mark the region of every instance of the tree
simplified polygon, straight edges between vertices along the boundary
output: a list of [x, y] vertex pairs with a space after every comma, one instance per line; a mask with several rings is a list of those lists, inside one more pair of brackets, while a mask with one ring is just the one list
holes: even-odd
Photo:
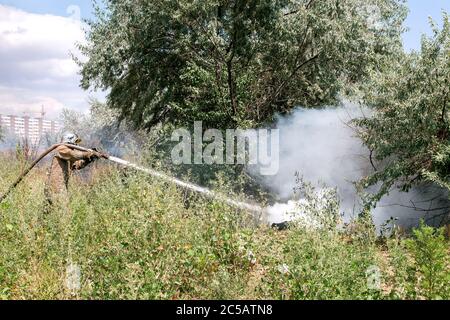
[[79, 46], [87, 61], [77, 60], [81, 67], [82, 87], [109, 90], [108, 107], [119, 111], [120, 118], [129, 120], [137, 127], [149, 128], [159, 123], [186, 124], [201, 120], [205, 122], [205, 127], [252, 127], [271, 121], [276, 113], [286, 113], [298, 105], [314, 107], [337, 102], [338, 94], [346, 83], [353, 83], [363, 78], [369, 69], [382, 57], [389, 56], [401, 46], [400, 36], [406, 12], [404, 0], [346, 0], [340, 1], [318, 0], [118, 0], [106, 0], [104, 8], [96, 7], [96, 21], [90, 21], [86, 35], [88, 43]]
[[142, 132], [129, 130], [127, 123], [118, 121], [117, 112], [112, 112], [102, 103], [94, 99], [90, 99], [90, 113], [86, 114], [68, 109], [64, 109], [61, 116], [63, 127], [65, 131], [77, 133], [82, 139], [84, 144], [91, 147], [103, 148], [114, 153], [115, 156], [120, 156], [126, 151], [130, 155], [139, 149], [139, 145], [144, 145], [144, 143], [149, 143], [155, 139], [154, 134], [150, 135], [147, 131], [145, 137]]
[[376, 197], [378, 199], [396, 183], [406, 192], [413, 184], [426, 181], [435, 183], [450, 191], [450, 133], [449, 129], [450, 115], [449, 111], [450, 71], [450, 28], [448, 16], [445, 12], [441, 31], [433, 23], [434, 35], [430, 38], [423, 36], [420, 52], [405, 53], [396, 61], [385, 61], [383, 68], [373, 74], [373, 81], [366, 86], [364, 99], [367, 104], [373, 107], [375, 112], [372, 117], [355, 121], [360, 129], [360, 136], [380, 164], [377, 171], [363, 180], [363, 185], [367, 187], [381, 182], [382, 185]]

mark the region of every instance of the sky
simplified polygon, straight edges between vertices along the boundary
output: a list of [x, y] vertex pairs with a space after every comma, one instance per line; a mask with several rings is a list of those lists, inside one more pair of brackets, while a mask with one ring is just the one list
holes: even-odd
[[[93, 18], [92, 9], [92, 0], [0, 0], [0, 114], [8, 114], [37, 116], [43, 105], [47, 113], [45, 118], [56, 119], [64, 107], [82, 112], [87, 112], [89, 108], [88, 97], [95, 97], [103, 101], [104, 93], [86, 92], [79, 88], [80, 78], [77, 65], [71, 59], [70, 52], [78, 55], [75, 44], [84, 40], [83, 24], [82, 19], [87, 18]], [[431, 34], [431, 30], [428, 23], [428, 16], [433, 17], [438, 23], [442, 20], [441, 9], [450, 12], [450, 0], [408, 0], [409, 14], [405, 24], [410, 29], [403, 36], [405, 50], [410, 51], [420, 49], [420, 38], [422, 33]]]

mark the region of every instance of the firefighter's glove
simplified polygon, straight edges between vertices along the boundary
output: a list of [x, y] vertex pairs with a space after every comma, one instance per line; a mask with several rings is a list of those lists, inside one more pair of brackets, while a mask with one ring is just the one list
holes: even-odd
[[100, 151], [99, 152], [97, 148], [92, 148], [92, 150], [93, 150], [96, 157], [96, 158], [100, 158], [107, 159], [109, 158], [109, 155]]

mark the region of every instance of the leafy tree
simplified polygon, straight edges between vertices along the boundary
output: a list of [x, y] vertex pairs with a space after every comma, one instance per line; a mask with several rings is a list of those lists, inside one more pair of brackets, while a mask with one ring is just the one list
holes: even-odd
[[104, 8], [96, 7], [97, 20], [89, 22], [86, 45], [80, 45], [81, 52], [89, 59], [80, 62], [83, 88], [101, 88], [109, 91], [108, 106], [119, 111], [120, 119], [129, 119], [135, 126], [150, 128], [158, 123], [187, 124], [199, 119], [209, 126], [221, 128], [232, 126], [252, 127], [272, 120], [275, 113], [286, 113], [297, 105], [312, 107], [335, 103], [339, 92], [346, 83], [353, 83], [364, 77], [371, 66], [376, 65], [381, 57], [389, 56], [400, 48], [400, 36], [406, 12], [403, 0], [351, 0], [339, 1], [317, 0], [133, 0], [105, 0]]
[[450, 191], [450, 127], [449, 97], [450, 85], [450, 28], [448, 16], [445, 12], [441, 31], [433, 23], [434, 34], [431, 38], [423, 37], [420, 52], [405, 53], [397, 60], [385, 61], [385, 66], [373, 74], [373, 80], [365, 89], [364, 100], [375, 109], [374, 116], [356, 121], [360, 128], [360, 136], [372, 152], [375, 160], [381, 161], [378, 170], [362, 181], [365, 187], [381, 182], [382, 185], [377, 195], [378, 199], [393, 186], [397, 184], [404, 190], [408, 190], [413, 184], [426, 181], [435, 183]]

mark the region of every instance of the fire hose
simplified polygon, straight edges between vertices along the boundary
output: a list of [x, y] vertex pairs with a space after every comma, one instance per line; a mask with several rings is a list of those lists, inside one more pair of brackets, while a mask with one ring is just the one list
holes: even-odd
[[[149, 168], [146, 168], [116, 157], [108, 155], [104, 158], [110, 161], [148, 174], [170, 183], [172, 183], [186, 189], [202, 194], [208, 198], [218, 200], [236, 208], [250, 211], [256, 213], [262, 214], [264, 210], [262, 207], [239, 201], [232, 199], [203, 187], [190, 183], [181, 180]], [[66, 146], [73, 149], [88, 152], [96, 152], [96, 150], [86, 148], [75, 145], [62, 143], [53, 145], [42, 153], [39, 157], [30, 164], [13, 183], [4, 194], [0, 196], [0, 204], [37, 164], [50, 153], [60, 146]]]

